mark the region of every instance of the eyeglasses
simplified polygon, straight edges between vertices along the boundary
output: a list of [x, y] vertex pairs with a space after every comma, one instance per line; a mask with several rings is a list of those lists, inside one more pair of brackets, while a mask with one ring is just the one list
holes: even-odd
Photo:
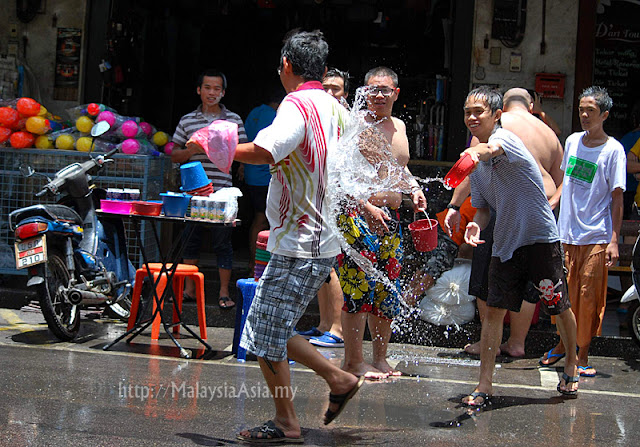
[[379, 94], [381, 94], [386, 97], [390, 96], [394, 93], [395, 89], [389, 87], [385, 87], [369, 86], [366, 91], [369, 96], [376, 96]]

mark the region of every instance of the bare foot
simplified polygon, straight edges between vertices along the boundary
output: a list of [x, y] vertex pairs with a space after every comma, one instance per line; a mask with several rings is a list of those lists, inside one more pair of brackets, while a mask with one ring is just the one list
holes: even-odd
[[516, 358], [520, 358], [525, 356], [524, 346], [511, 346], [508, 341], [500, 345], [500, 354]]
[[374, 362], [373, 361], [372, 366], [383, 373], [385, 373], [389, 376], [401, 376], [402, 372], [394, 369], [390, 366], [386, 360], [387, 359], [385, 359], [380, 362]]
[[389, 374], [383, 372], [371, 365], [364, 362], [357, 364], [353, 364], [347, 365], [343, 364], [342, 369], [347, 372], [359, 377], [362, 376], [369, 380], [381, 380], [387, 378]]
[[[478, 356], [481, 354], [480, 341], [477, 342], [472, 344], [468, 344], [464, 347], [464, 351], [468, 354], [476, 356]], [[501, 355], [501, 352], [499, 347], [497, 354], [496, 352], [496, 355]]]

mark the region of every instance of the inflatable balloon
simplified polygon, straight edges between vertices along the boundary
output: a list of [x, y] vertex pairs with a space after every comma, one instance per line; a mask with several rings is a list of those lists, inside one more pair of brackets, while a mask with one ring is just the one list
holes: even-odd
[[39, 103], [30, 98], [24, 97], [19, 99], [16, 105], [18, 112], [27, 117], [39, 115], [41, 107]]
[[53, 149], [54, 147], [52, 140], [47, 136], [45, 135], [41, 135], [36, 138], [35, 143], [35, 147], [39, 149]]
[[140, 127], [147, 136], [147, 137], [151, 137], [154, 132], [155, 134], [155, 130], [154, 128], [150, 123], [146, 122], [141, 122], [139, 125]]
[[12, 129], [16, 127], [20, 119], [19, 113], [15, 109], [8, 107], [0, 107], [0, 124], [4, 126]]
[[76, 142], [76, 149], [79, 151], [85, 152], [89, 152], [91, 150], [92, 142], [93, 144], [92, 138], [88, 137], [80, 137]]
[[5, 142], [10, 139], [9, 138], [12, 132], [12, 130], [6, 127], [1, 127], [0, 125], [0, 144]]
[[173, 150], [176, 145], [174, 142], [169, 142], [164, 146], [163, 151], [165, 154], [170, 156]]
[[27, 118], [25, 126], [26, 130], [37, 135], [42, 135], [48, 132], [51, 128], [50, 124], [48, 120], [40, 116], [32, 116]]
[[95, 103], [90, 103], [89, 105], [88, 103], [86, 110], [88, 115], [92, 116], [93, 117], [98, 116], [100, 113], [105, 111], [106, 109], [104, 105]]
[[138, 133], [139, 127], [137, 123], [135, 121], [131, 120], [127, 120], [121, 125], [120, 129], [123, 135], [128, 138], [132, 138], [136, 136]]
[[76, 121], [76, 126], [77, 130], [83, 133], [89, 133], [91, 130], [94, 124], [93, 122], [89, 117], [85, 116], [80, 116]]
[[133, 154], [137, 154], [140, 148], [140, 145], [137, 139], [125, 139], [121, 144], [121, 151], [126, 154], [133, 155]]
[[105, 121], [109, 123], [112, 127], [114, 126], [116, 122], [116, 118], [115, 114], [109, 111], [103, 111], [97, 116], [96, 123], [98, 122]]
[[165, 132], [159, 131], [153, 135], [152, 140], [154, 144], [160, 147], [163, 146], [168, 143], [169, 139], [169, 137]]
[[55, 146], [57, 149], [68, 150], [74, 150], [75, 140], [73, 136], [68, 134], [63, 134], [59, 136], [58, 136], [55, 141]]
[[40, 110], [38, 114], [38, 116], [41, 116], [46, 117], [46, 116], [48, 113], [48, 111], [44, 106], [40, 105]]
[[28, 132], [22, 131], [18, 131], [11, 134], [10, 139], [10, 143], [13, 148], [22, 148], [33, 147], [35, 139], [34, 135]]

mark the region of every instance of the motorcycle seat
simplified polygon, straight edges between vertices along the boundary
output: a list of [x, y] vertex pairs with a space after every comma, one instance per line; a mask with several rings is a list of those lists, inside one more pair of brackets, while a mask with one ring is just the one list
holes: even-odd
[[10, 227], [14, 230], [17, 223], [27, 218], [40, 216], [52, 220], [56, 220], [69, 222], [80, 225], [83, 223], [82, 219], [76, 211], [64, 205], [52, 204], [38, 204], [21, 209], [10, 213]]

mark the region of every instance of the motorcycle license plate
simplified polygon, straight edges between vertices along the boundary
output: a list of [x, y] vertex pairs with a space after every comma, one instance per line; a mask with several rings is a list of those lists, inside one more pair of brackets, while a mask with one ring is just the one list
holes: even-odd
[[15, 243], [16, 265], [16, 269], [22, 269], [45, 262], [47, 260], [46, 243], [46, 235], [42, 235]]

